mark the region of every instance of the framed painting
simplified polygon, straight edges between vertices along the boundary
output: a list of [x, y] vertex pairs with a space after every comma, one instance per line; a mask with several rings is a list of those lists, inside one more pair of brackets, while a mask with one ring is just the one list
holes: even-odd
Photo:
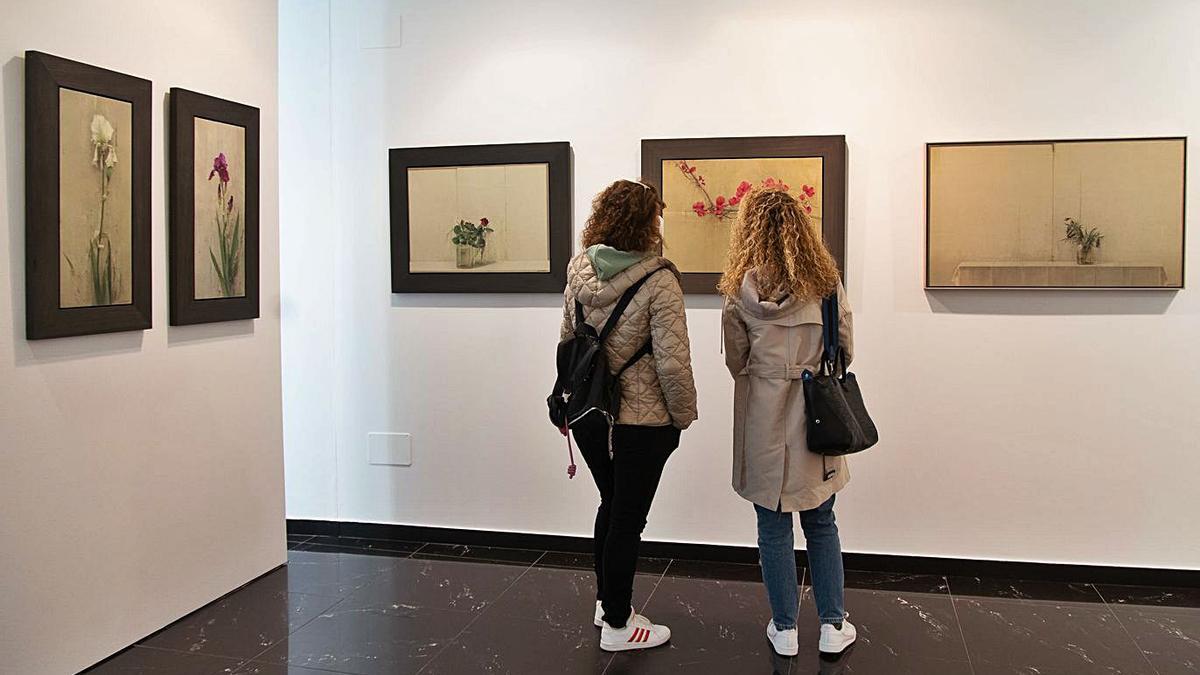
[[926, 289], [1182, 289], [1184, 281], [1186, 137], [1155, 138], [929, 143], [926, 155]]
[[170, 324], [180, 325], [259, 318], [259, 109], [183, 89], [171, 88], [169, 102], [170, 145], [169, 154], [170, 206]]
[[817, 136], [671, 139], [642, 140], [642, 178], [658, 189], [666, 205], [663, 216], [664, 255], [673, 261], [682, 272], [685, 293], [714, 294], [727, 258], [730, 233], [743, 194], [759, 184], [782, 184], [803, 206], [822, 235], [844, 276], [845, 266], [846, 180], [847, 149], [844, 136]]
[[393, 293], [465, 292], [470, 293], [505, 292], [560, 293], [565, 286], [572, 234], [571, 185], [571, 150], [568, 142], [391, 149], [390, 156], [391, 271]]
[[26, 93], [26, 335], [29, 340], [146, 329], [152, 326], [150, 202], [151, 81], [38, 52], [25, 53]]

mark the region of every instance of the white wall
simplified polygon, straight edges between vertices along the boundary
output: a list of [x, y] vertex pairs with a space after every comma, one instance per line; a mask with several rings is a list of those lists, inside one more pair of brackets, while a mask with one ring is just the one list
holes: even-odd
[[[202, 3], [164, 3], [153, 0], [116, 0], [100, 4], [61, 0], [41, 3], [6, 3], [0, 38], [3, 94], [0, 179], [0, 426], [0, 665], [4, 672], [59, 675], [84, 668], [284, 561], [282, 452], [279, 366], [277, 123], [277, 10], [274, 2], [218, 0]], [[148, 331], [31, 342], [24, 340], [24, 50], [33, 48], [153, 80], [152, 209], [154, 328]], [[168, 328], [166, 151], [165, 96], [170, 86], [181, 86], [261, 107], [261, 320]]]
[[[924, 142], [929, 141], [1194, 134], [1200, 131], [1200, 51], [1194, 38], [1200, 7], [1193, 2], [884, 2], [814, 3], [774, 2], [444, 3], [310, 0], [301, 6], [284, 3], [282, 44], [304, 42], [317, 54], [281, 61], [281, 105], [288, 130], [299, 117], [312, 127], [284, 137], [285, 153], [315, 152], [314, 174], [283, 182], [282, 199], [298, 216], [283, 225], [313, 256], [284, 270], [288, 516], [587, 535], [595, 496], [587, 478], [567, 482], [563, 441], [544, 419], [561, 300], [550, 296], [418, 296], [389, 294], [387, 148], [403, 146], [570, 140], [575, 150], [575, 220], [581, 228], [591, 196], [616, 177], [637, 175], [641, 138], [844, 133], [849, 140], [849, 285], [857, 313], [859, 372], [884, 441], [852, 463], [854, 479], [838, 503], [845, 548], [851, 551], [1200, 569], [1200, 524], [1197, 511], [1200, 297], [1194, 292], [959, 292], [932, 294], [922, 291]], [[717, 300], [692, 296], [689, 317], [700, 398], [700, 417], [669, 464], [645, 537], [654, 539], [750, 545], [754, 540], [752, 510], [729, 489], [731, 386], [720, 356]], [[414, 433], [414, 465], [404, 468], [367, 465], [368, 431]], [[332, 183], [314, 191], [315, 175]], [[477, 357], [481, 337], [490, 355]]]

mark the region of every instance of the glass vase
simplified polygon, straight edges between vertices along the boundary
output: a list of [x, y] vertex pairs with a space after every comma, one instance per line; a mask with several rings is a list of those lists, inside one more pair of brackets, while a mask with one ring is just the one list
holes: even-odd
[[1096, 247], [1089, 247], [1077, 246], [1076, 253], [1076, 260], [1078, 265], [1090, 265], [1095, 264], [1097, 255]]

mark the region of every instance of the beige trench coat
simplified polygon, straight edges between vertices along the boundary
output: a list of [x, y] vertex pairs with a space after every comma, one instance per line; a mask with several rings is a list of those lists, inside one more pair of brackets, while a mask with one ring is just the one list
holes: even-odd
[[[847, 484], [850, 475], [844, 457], [824, 457], [808, 450], [806, 439], [807, 424], [801, 375], [805, 369], [816, 372], [822, 350], [822, 320], [820, 302], [799, 302], [788, 297], [780, 304], [759, 299], [753, 271], [747, 274], [738, 299], [725, 301], [723, 323], [726, 364], [735, 379], [732, 488], [742, 497], [765, 508], [790, 512], [814, 509]], [[845, 292], [839, 283], [840, 317], [840, 342], [846, 352], [847, 364], [853, 355], [852, 316]], [[834, 472], [826, 481], [825, 470]]]

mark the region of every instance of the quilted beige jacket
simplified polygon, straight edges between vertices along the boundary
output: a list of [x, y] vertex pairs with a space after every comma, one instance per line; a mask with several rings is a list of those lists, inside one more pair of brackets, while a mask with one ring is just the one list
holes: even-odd
[[639, 290], [617, 323], [605, 346], [611, 369], [618, 369], [644, 344], [648, 336], [653, 337], [653, 355], [642, 358], [621, 376], [622, 400], [617, 423], [627, 425], [658, 426], [672, 425], [685, 430], [697, 417], [697, 400], [692, 369], [683, 295], [677, 270], [673, 263], [659, 256], [649, 255], [606, 281], [601, 281], [587, 254], [582, 252], [569, 263], [561, 335], [564, 339], [573, 333], [575, 320], [574, 303], [577, 298], [584, 308], [586, 322], [598, 329], [602, 327], [621, 295], [650, 271], [664, 266], [668, 269], [656, 272]]

